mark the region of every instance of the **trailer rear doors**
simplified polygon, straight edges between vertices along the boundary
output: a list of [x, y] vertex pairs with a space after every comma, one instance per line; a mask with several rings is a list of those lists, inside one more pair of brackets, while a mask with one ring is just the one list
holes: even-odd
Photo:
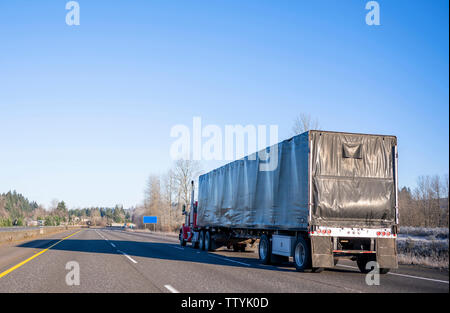
[[390, 136], [354, 134], [314, 131], [310, 131], [310, 174], [311, 224], [316, 225], [347, 227], [369, 227], [390, 226], [396, 223], [396, 137]]

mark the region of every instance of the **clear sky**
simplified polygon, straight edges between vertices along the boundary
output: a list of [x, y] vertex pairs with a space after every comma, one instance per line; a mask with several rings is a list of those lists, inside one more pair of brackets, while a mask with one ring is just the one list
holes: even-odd
[[[365, 22], [365, 0], [302, 1], [298, 0], [182, 0], [114, 1], [80, 0], [80, 26], [68, 26], [65, 22], [67, 1], [59, 0], [26, 1], [20, 0], [1, 0], [0, 5], [0, 193], [14, 189], [31, 199], [48, 206], [53, 199], [63, 200], [71, 207], [124, 205], [128, 207], [142, 201], [146, 179], [150, 173], [163, 174], [172, 164], [168, 151], [175, 139], [170, 137], [170, 128], [178, 123], [191, 126], [193, 116], [201, 116], [203, 124], [214, 124], [222, 127], [227, 124], [279, 125], [279, 140], [289, 137], [295, 115], [307, 113], [318, 119], [322, 128], [327, 130], [370, 133], [392, 134], [398, 136], [400, 185], [414, 186], [419, 175], [448, 174], [449, 154], [449, 1], [380, 0], [380, 26], [368, 26]], [[203, 162], [203, 170], [211, 170], [218, 162]]]

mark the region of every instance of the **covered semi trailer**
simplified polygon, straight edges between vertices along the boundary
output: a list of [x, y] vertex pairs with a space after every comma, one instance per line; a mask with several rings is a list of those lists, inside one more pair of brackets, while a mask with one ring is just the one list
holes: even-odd
[[[182, 246], [191, 241], [195, 248], [211, 250], [224, 245], [238, 250], [244, 248], [247, 243], [259, 242], [259, 258], [265, 264], [283, 262], [292, 257], [297, 270], [301, 271], [310, 270], [317, 271], [334, 266], [339, 258], [350, 258], [357, 261], [358, 266], [362, 272], [368, 272], [367, 262], [376, 261], [381, 274], [397, 266], [396, 238], [398, 229], [397, 180], [397, 141], [395, 136], [343, 133], [311, 130], [274, 145], [263, 151], [225, 165], [199, 177], [198, 202], [193, 202], [185, 223], [179, 232]], [[277, 165], [271, 170], [261, 170], [262, 157], [271, 151], [271, 158]]]

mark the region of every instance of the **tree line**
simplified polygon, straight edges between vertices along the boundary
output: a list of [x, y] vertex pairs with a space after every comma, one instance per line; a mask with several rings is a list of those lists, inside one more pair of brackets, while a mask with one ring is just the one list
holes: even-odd
[[8, 191], [10, 192], [0, 194], [0, 227], [17, 226], [25, 226], [31, 221], [42, 221], [42, 225], [49, 226], [58, 226], [64, 224], [83, 224], [86, 220], [90, 220], [93, 225], [104, 226], [113, 223], [124, 223], [131, 220], [131, 214], [129, 210], [124, 210], [122, 206], [117, 205], [113, 208], [103, 207], [95, 207], [79, 209], [68, 209], [64, 201], [53, 201], [49, 210], [47, 210], [42, 206], [33, 201], [28, 200], [25, 196], [15, 191]]
[[449, 179], [448, 175], [441, 176], [437, 175], [432, 176], [428, 175], [426, 176], [420, 176], [417, 181], [417, 187], [412, 190], [408, 187], [404, 187], [399, 190], [399, 221], [400, 225], [405, 226], [436, 227], [449, 227]]

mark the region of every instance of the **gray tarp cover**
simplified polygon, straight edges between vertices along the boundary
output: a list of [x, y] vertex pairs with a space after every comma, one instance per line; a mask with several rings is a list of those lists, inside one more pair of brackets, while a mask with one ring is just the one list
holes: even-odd
[[255, 158], [247, 157], [233, 162], [201, 176], [199, 180], [198, 225], [203, 226], [213, 226], [267, 229], [271, 228], [286, 229], [305, 229], [308, 221], [308, 186], [309, 182], [308, 169], [309, 146], [308, 139], [312, 138], [313, 205], [312, 223], [321, 225], [362, 226], [385, 224], [393, 221], [395, 209], [393, 174], [392, 148], [395, 143], [395, 137], [363, 135], [310, 131], [277, 144], [278, 166], [272, 171], [259, 171], [260, 162], [257, 153]]
[[381, 136], [322, 132], [312, 131], [310, 135], [313, 143], [312, 150], [313, 205], [312, 214], [313, 224], [336, 226], [389, 226], [393, 224], [395, 219], [394, 147], [396, 146], [396, 138], [392, 136]]

